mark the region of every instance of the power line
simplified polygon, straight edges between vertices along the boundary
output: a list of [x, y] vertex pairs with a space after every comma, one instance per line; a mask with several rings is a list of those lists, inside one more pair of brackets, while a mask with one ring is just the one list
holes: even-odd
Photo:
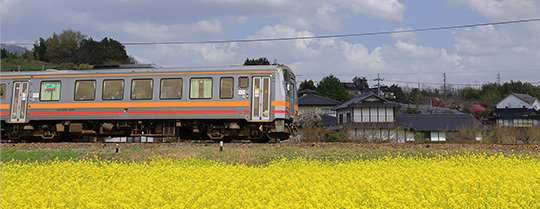
[[[210, 44], [233, 43], [261, 42], [278, 41], [301, 40], [316, 39], [337, 38], [350, 37], [367, 36], [382, 35], [415, 32], [433, 31], [466, 28], [482, 26], [489, 26], [498, 25], [513, 24], [540, 21], [540, 18], [536, 18], [532, 19], [527, 19], [486, 23], [472, 24], [451, 26], [437, 27], [428, 28], [412, 29], [390, 31], [374, 32], [360, 33], [342, 34], [328, 35], [314, 36], [292, 37], [272, 38], [250, 39], [219, 40], [199, 41], [182, 41], [160, 42], [123, 42], [122, 45], [173, 45], [196, 44]], [[33, 43], [2, 43], [8, 45], [33, 45]]]
[[540, 17], [535, 19], [529, 19], [508, 21], [474, 24], [452, 26], [436, 27], [432, 28], [412, 29], [391, 31], [375, 32], [361, 33], [345, 34], [327, 35], [315, 36], [293, 37], [274, 38], [252, 39], [225, 40], [203, 41], [193, 41], [165, 42], [132, 42], [122, 43], [125, 45], [170, 45], [193, 44], [223, 43], [234, 43], [257, 42], [277, 41], [298, 40], [318, 39], [333, 38], [351, 37], [364, 36], [383, 35], [388, 34], [395, 34], [413, 32], [433, 31], [440, 30], [444, 30], [464, 28], [483, 26], [496, 25], [512, 24], [530, 22], [540, 21]]

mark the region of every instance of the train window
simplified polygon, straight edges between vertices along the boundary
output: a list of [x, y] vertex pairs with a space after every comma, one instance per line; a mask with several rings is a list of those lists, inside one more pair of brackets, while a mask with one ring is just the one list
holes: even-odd
[[208, 99], [212, 97], [212, 78], [192, 78], [190, 84], [191, 82], [190, 89], [190, 98], [192, 99], [199, 98], [203, 98]]
[[248, 77], [240, 77], [239, 80], [239, 88], [248, 88]]
[[61, 83], [60, 81], [43, 81], [41, 83], [40, 100], [43, 101], [59, 101], [60, 97]]
[[94, 100], [95, 98], [96, 81], [79, 81], [79, 80], [75, 82], [75, 95], [74, 100], [77, 101]]
[[171, 79], [162, 79], [161, 82], [160, 95], [160, 99], [181, 99], [182, 97], [182, 86], [183, 80], [180, 78], [175, 78]]
[[6, 86], [7, 88], [6, 84], [1, 84], [0, 87], [0, 99], [3, 99], [1, 100], [5, 99], [6, 91]]
[[220, 91], [220, 98], [225, 99], [229, 99], [233, 98], [233, 89], [234, 85], [233, 84], [234, 80], [231, 76], [230, 78], [221, 78]]
[[152, 95], [153, 81], [152, 79], [138, 79], [136, 80], [132, 80], [132, 84], [131, 99], [136, 100], [147, 100], [152, 99]]
[[124, 91], [124, 80], [104, 80], [103, 85], [103, 97], [102, 95], [103, 100], [121, 100], [123, 99]]

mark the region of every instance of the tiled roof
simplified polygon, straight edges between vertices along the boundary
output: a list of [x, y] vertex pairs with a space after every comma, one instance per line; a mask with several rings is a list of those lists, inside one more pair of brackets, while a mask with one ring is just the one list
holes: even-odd
[[333, 116], [327, 114], [323, 114], [322, 116], [321, 114], [321, 121], [324, 126], [329, 126], [337, 124], [337, 118]]
[[405, 113], [408, 107], [409, 108], [416, 109], [421, 111], [420, 115], [421, 114], [466, 114], [459, 111], [459, 110], [442, 107], [428, 105], [408, 104], [403, 104], [399, 111], [402, 113]]
[[[359, 95], [352, 99], [338, 106], [333, 108], [333, 110], [344, 109], [342, 108], [353, 107], [399, 107], [400, 105], [401, 104], [391, 102], [384, 98], [380, 97], [370, 92], [363, 94]], [[383, 102], [364, 102], [364, 100], [372, 96], [373, 96], [378, 98]]]
[[346, 90], [361, 91], [363, 90], [355, 84], [353, 83], [342, 83], [343, 86]]
[[298, 94], [314, 94], [317, 92], [314, 90], [309, 89], [305, 89], [303, 90], [298, 92]]
[[489, 116], [485, 118], [490, 119], [509, 119], [528, 118], [532, 119], [535, 118], [540, 118], [540, 112], [531, 109], [523, 108], [505, 108], [501, 109], [493, 109]]
[[539, 100], [535, 97], [533, 97], [527, 94], [513, 93], [511, 94], [513, 95], [525, 102], [532, 105], [536, 100]]
[[333, 106], [338, 105], [341, 103], [339, 101], [328, 98], [314, 94], [308, 94], [298, 98], [298, 106]]
[[486, 129], [477, 119], [470, 115], [457, 115], [435, 114], [429, 115], [405, 114], [403, 115], [396, 115], [396, 125], [399, 125], [411, 128], [412, 130], [419, 131], [457, 131], [461, 129]]

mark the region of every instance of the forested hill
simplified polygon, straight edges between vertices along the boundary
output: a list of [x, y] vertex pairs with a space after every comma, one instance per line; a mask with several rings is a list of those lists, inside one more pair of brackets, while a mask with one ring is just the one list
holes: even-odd
[[19, 46], [7, 45], [2, 45], [1, 55], [2, 61], [2, 71], [19, 70], [40, 70], [44, 68], [69, 69], [91, 69], [95, 65], [112, 65], [133, 63], [135, 60], [128, 56], [124, 45], [117, 41], [106, 37], [99, 41], [90, 38], [78, 31], [68, 29], [59, 34], [53, 33], [52, 37], [46, 38], [39, 37], [30, 51]]

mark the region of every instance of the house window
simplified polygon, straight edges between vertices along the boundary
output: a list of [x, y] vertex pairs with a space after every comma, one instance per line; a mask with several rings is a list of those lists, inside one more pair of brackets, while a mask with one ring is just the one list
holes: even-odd
[[181, 99], [182, 97], [182, 86], [183, 82], [182, 78], [173, 78], [169, 79], [163, 79], [161, 80], [160, 93], [160, 99]]
[[347, 114], [347, 122], [348, 122], [352, 121], [352, 117], [350, 112], [348, 113]]
[[96, 81], [95, 80], [89, 81], [79, 81], [79, 80], [75, 82], [75, 91], [74, 100], [77, 101], [83, 101], [94, 100], [95, 98]]
[[378, 119], [378, 108], [374, 107], [372, 108], [370, 108], [370, 118], [369, 122], [379, 122]]
[[60, 81], [44, 81], [41, 83], [40, 100], [43, 101], [59, 101], [60, 97], [61, 83]]
[[191, 79], [190, 92], [190, 98], [193, 99], [210, 99], [212, 96], [212, 78], [193, 78]]
[[139, 79], [135, 80], [132, 80], [131, 99], [136, 100], [148, 100], [152, 99], [153, 80], [151, 79]]
[[343, 123], [343, 114], [339, 114], [339, 123]]
[[323, 108], [322, 111], [323, 114], [333, 114], [336, 112], [334, 111], [329, 108]]

